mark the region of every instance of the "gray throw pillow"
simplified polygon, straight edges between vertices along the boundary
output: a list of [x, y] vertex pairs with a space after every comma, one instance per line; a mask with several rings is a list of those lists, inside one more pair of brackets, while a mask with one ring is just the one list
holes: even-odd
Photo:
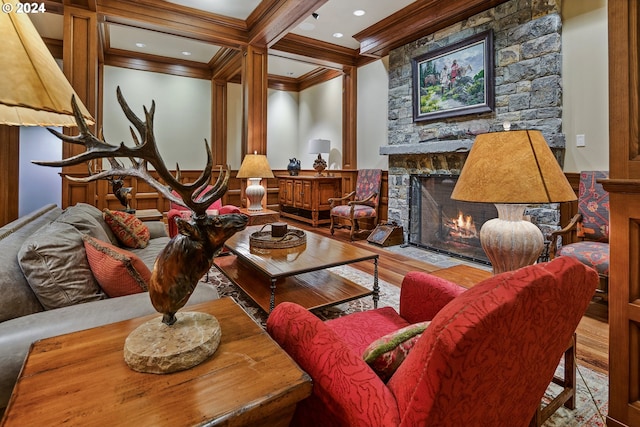
[[108, 224], [104, 221], [102, 212], [94, 206], [84, 203], [77, 203], [76, 205], [68, 207], [56, 221], [60, 222], [64, 222], [74, 226], [83, 233], [103, 241], [113, 244], [118, 245], [118, 240]]
[[107, 298], [99, 287], [93, 276], [87, 259], [81, 232], [71, 225], [60, 222], [52, 222], [26, 238], [18, 254], [19, 264], [31, 288], [42, 305], [46, 310]]

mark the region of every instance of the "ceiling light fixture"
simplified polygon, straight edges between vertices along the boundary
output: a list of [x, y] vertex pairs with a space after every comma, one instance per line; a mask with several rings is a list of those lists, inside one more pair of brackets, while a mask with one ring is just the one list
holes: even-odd
[[357, 17], [365, 15], [366, 12], [364, 10], [358, 9], [360, 10], [356, 10], [352, 13], [354, 14], [352, 15], [359, 16]]
[[342, 38], [343, 36], [343, 34], [339, 32], [337, 32], [333, 34], [333, 37], [338, 38]]
[[139, 42], [137, 43], [135, 43], [136, 48], [137, 47], [142, 48], [146, 47], [146, 44]]
[[192, 53], [188, 51], [182, 51], [181, 53], [183, 54], [181, 55], [188, 56], [192, 55]]
[[317, 20], [319, 18], [319, 14], [317, 13], [312, 13], [312, 17]]

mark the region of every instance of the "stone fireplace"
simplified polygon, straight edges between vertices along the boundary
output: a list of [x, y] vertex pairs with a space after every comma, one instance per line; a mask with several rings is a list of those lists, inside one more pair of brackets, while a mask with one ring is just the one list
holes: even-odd
[[[416, 235], [425, 232], [421, 227], [431, 219], [423, 214], [429, 209], [422, 207], [420, 220], [410, 217], [414, 193], [410, 184], [418, 177], [431, 176], [455, 177], [459, 175], [477, 134], [503, 130], [503, 123], [509, 121], [512, 129], [539, 129], [562, 166], [566, 136], [562, 133], [561, 42], [561, 22], [559, 2], [512, 0], [418, 40], [391, 51], [389, 58], [389, 99], [388, 144], [380, 148], [380, 154], [389, 155], [388, 219], [402, 225], [408, 242], [422, 246]], [[489, 29], [494, 31], [494, 77], [495, 109], [489, 113], [460, 116], [432, 122], [414, 122], [413, 117], [411, 59], [428, 52], [454, 43]], [[558, 204], [545, 205], [531, 205], [525, 212], [546, 236], [560, 227]], [[451, 184], [446, 179], [435, 186]]]

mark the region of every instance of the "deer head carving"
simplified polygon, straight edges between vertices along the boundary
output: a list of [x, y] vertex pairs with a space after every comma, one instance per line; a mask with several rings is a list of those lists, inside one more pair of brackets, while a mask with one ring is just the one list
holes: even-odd
[[[158, 255], [149, 285], [149, 294], [154, 308], [163, 315], [163, 322], [171, 326], [176, 320], [175, 313], [187, 302], [199, 280], [210, 268], [214, 257], [222, 248], [224, 242], [236, 232], [245, 229], [248, 219], [245, 215], [235, 214], [207, 217], [206, 210], [211, 204], [222, 197], [227, 189], [230, 171], [221, 169], [215, 184], [209, 190], [205, 190], [211, 178], [213, 161], [211, 151], [205, 138], [207, 161], [205, 168], [196, 181], [186, 184], [180, 182], [178, 165], [176, 165], [177, 177], [173, 176], [160, 156], [153, 130], [153, 121], [155, 109], [154, 100], [150, 110], [144, 107], [145, 121], [138, 118], [128, 106], [118, 86], [117, 99], [125, 115], [134, 127], [130, 129], [135, 146], [129, 147], [123, 143], [112, 145], [92, 133], [80, 112], [74, 96], [71, 103], [79, 132], [77, 136], [68, 136], [49, 128], [49, 131], [64, 141], [85, 146], [87, 151], [60, 161], [33, 161], [37, 165], [61, 167], [75, 165], [97, 159], [108, 158], [111, 165], [110, 169], [91, 174], [84, 178], [66, 177], [71, 180], [79, 182], [88, 182], [100, 179], [121, 179], [124, 175], [142, 179], [167, 199], [190, 209], [193, 213], [191, 220], [177, 220], [179, 232]], [[147, 163], [154, 167], [158, 175], [166, 184], [161, 183], [148, 173]], [[131, 167], [125, 167], [118, 157], [130, 158]]]

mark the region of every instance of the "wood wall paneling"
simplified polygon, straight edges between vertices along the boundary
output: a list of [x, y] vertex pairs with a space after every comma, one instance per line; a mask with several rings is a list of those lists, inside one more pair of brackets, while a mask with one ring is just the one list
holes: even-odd
[[3, 185], [0, 185], [0, 227], [18, 218], [19, 206], [18, 194], [19, 172], [19, 147], [20, 127], [14, 126], [0, 125], [0, 181]]

